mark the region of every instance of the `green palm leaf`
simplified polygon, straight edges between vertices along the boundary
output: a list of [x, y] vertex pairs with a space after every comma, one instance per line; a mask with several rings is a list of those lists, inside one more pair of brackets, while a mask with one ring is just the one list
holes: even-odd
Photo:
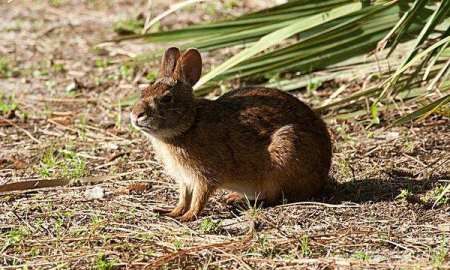
[[[450, 1], [404, 0], [387, 1], [327, 0], [318, 1], [310, 0], [291, 0], [286, 3], [226, 20], [193, 25], [180, 29], [117, 38], [116, 40], [143, 38], [150, 42], [178, 43], [182, 50], [193, 46], [203, 51], [209, 51], [227, 47], [238, 47], [242, 49], [232, 57], [203, 76], [195, 87], [197, 95], [205, 95], [215, 88], [219, 82], [239, 78], [242, 83], [251, 82], [257, 78], [261, 85], [277, 87], [287, 91], [298, 89], [307, 85], [303, 75], [314, 71], [331, 67], [344, 61], [390, 46], [387, 56], [391, 55], [400, 45], [410, 40], [414, 40], [409, 50], [401, 61], [395, 61], [399, 67], [393, 72], [379, 74], [385, 83], [350, 93], [340, 91], [324, 104], [315, 107], [321, 111], [358, 107], [368, 98], [373, 101], [372, 112], [377, 112], [400, 100], [409, 103], [422, 102], [425, 95], [435, 100], [404, 119], [416, 119], [421, 112], [434, 112], [434, 105], [438, 106], [444, 100], [432, 94], [435, 88], [442, 92], [450, 71], [450, 38]], [[135, 63], [152, 60], [161, 55], [162, 50], [142, 55], [134, 59]], [[288, 79], [274, 83], [263, 80], [277, 74], [282, 77], [284, 73], [296, 74]], [[326, 75], [318, 76], [322, 80], [332, 80], [343, 72], [331, 72]], [[378, 106], [377, 102], [382, 102], [387, 106]], [[346, 67], [350, 70], [358, 65]]]
[[295, 20], [287, 26], [262, 37], [260, 40], [250, 47], [245, 49], [222, 64], [201, 78], [194, 88], [195, 89], [234, 66], [246, 60], [264, 50], [279, 43], [297, 33], [311, 28], [315, 26], [348, 14], [352, 12], [360, 9], [361, 5], [358, 3], [351, 3], [324, 13], [308, 17]]

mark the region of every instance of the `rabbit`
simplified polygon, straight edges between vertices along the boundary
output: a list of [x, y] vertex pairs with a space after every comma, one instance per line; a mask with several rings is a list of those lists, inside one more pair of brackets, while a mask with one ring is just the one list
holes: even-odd
[[192, 87], [201, 77], [202, 61], [199, 51], [195, 49], [189, 49], [181, 55], [179, 48], [172, 47], [165, 51], [160, 68], [160, 76], [152, 85], [142, 91], [141, 97], [133, 107], [130, 118], [133, 125], [149, 137], [157, 156], [163, 164], [167, 173], [179, 184], [179, 200], [175, 208], [166, 214], [184, 221], [190, 221], [197, 218], [213, 192], [218, 189], [223, 189], [233, 192], [227, 197], [231, 201], [242, 199], [257, 200], [272, 205], [285, 201], [295, 201], [304, 200], [319, 194], [327, 181], [331, 164], [332, 148], [330, 137], [325, 124], [307, 105], [291, 95], [280, 90], [260, 87], [246, 88], [231, 91], [214, 100], [194, 97]]

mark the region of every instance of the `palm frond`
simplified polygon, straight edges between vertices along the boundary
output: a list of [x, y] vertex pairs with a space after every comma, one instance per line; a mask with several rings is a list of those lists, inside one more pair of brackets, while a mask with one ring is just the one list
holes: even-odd
[[[448, 102], [448, 78], [450, 71], [450, 1], [404, 0], [387, 1], [329, 0], [318, 1], [312, 0], [292, 0], [283, 4], [230, 19], [188, 26], [180, 29], [120, 37], [116, 41], [141, 38], [149, 42], [178, 43], [181, 48], [195, 47], [203, 51], [210, 51], [228, 47], [242, 48], [239, 52], [203, 76], [195, 87], [197, 95], [205, 95], [218, 86], [220, 82], [238, 78], [243, 83], [259, 81], [261, 85], [278, 88], [289, 91], [307, 86], [308, 82], [303, 75], [325, 68], [330, 70], [338, 64], [372, 52], [378, 53], [382, 51], [388, 58], [408, 41], [410, 46], [403, 58], [398, 61], [395, 71], [378, 74], [384, 83], [350, 93], [341, 89], [323, 104], [316, 106], [318, 111], [343, 110], [347, 116], [353, 114], [362, 115], [361, 110], [347, 110], [358, 104], [360, 109], [369, 98], [373, 103], [369, 111], [376, 120], [379, 111], [398, 101], [411, 103], [416, 102], [414, 112], [399, 119], [396, 123], [405, 123], [435, 111]], [[132, 61], [146, 61], [159, 57], [163, 50], [141, 55]], [[325, 81], [337, 78], [346, 72], [337, 71], [315, 77]], [[266, 80], [274, 75], [281, 77], [287, 73], [291, 74], [290, 79], [282, 79], [274, 82]], [[373, 70], [367, 74], [373, 74]]]
[[198, 88], [205, 83], [240, 63], [265, 50], [300, 32], [329, 21], [346, 15], [361, 8], [360, 3], [350, 3], [324, 13], [322, 13], [304, 18], [298, 19], [292, 22], [288, 26], [278, 29], [278, 30], [264, 36], [251, 46], [243, 50], [201, 78], [194, 88], [194, 89]]
[[445, 105], [450, 102], [450, 94], [447, 94], [447, 95], [431, 103], [421, 107], [413, 112], [407, 115], [402, 117], [394, 122], [394, 125], [399, 125], [410, 122], [417, 119], [422, 118], [424, 118], [437, 110], [441, 107]]

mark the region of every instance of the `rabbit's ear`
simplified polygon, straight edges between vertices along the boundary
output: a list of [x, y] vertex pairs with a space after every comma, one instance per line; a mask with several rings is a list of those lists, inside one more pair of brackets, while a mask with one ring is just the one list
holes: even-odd
[[190, 49], [184, 53], [180, 58], [177, 64], [174, 75], [174, 79], [180, 79], [186, 82], [192, 86], [200, 79], [202, 68], [202, 61], [201, 56], [198, 50], [194, 49]]
[[179, 49], [175, 47], [170, 47], [172, 48], [167, 49], [164, 54], [162, 58], [162, 60], [160, 68], [160, 77], [172, 77], [178, 60], [180, 56], [180, 51]]

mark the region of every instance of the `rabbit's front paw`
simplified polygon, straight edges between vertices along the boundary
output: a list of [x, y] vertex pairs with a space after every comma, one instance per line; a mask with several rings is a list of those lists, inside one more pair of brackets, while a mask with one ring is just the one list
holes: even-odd
[[178, 219], [182, 222], [187, 222], [192, 221], [197, 219], [197, 214], [192, 211], [189, 211], [185, 213]]
[[167, 216], [175, 218], [176, 217], [182, 216], [186, 211], [184, 207], [178, 206], [173, 209], [173, 210], [166, 214]]

